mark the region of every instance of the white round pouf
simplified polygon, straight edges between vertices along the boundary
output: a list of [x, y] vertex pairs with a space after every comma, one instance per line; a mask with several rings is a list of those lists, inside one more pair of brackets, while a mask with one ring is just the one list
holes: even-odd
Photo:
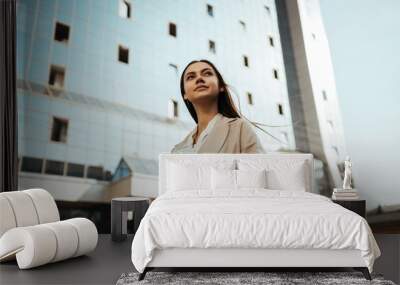
[[26, 269], [86, 254], [96, 248], [98, 240], [98, 233], [95, 224], [91, 221], [85, 218], [75, 218], [63, 221], [59, 221], [60, 218], [56, 203], [50, 193], [43, 189], [28, 189], [30, 190], [5, 192], [0, 193], [0, 262], [16, 259], [20, 269]]

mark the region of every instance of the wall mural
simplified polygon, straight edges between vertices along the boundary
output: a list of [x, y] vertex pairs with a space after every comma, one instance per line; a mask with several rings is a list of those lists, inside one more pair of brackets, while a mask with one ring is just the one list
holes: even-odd
[[[132, 1], [128, 0], [68, 1], [18, 0], [17, 5], [17, 64], [19, 187], [23, 189], [38, 187], [48, 190], [56, 199], [62, 218], [87, 217], [96, 223], [100, 233], [110, 232], [110, 200], [114, 197], [129, 196], [156, 197], [158, 184], [158, 157], [160, 153], [312, 153], [315, 158], [315, 192], [329, 197], [333, 195], [357, 198], [356, 194], [333, 193], [333, 188], [357, 188], [357, 182], [351, 175], [343, 125], [330, 54], [319, 5], [297, 6], [297, 1], [254, 1], [254, 5], [244, 5], [242, 1], [218, 0], [208, 4], [198, 1], [188, 1], [183, 7], [179, 1]], [[375, 231], [399, 229], [399, 208], [394, 204], [367, 208], [368, 220]], [[236, 131], [224, 136], [224, 131], [232, 120], [239, 120]], [[246, 139], [238, 142], [235, 132]], [[297, 10], [303, 10], [301, 18]]]

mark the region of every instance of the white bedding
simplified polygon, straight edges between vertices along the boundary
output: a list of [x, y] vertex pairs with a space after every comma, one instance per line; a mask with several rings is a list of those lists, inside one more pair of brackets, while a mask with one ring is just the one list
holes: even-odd
[[374, 260], [380, 256], [380, 252], [369, 226], [364, 218], [334, 203], [329, 199], [323, 196], [306, 192], [249, 188], [238, 191], [190, 191], [168, 192], [160, 196], [151, 204], [136, 233], [132, 245], [132, 261], [137, 271], [142, 272], [148, 263], [152, 260], [154, 249], [175, 248], [274, 248], [331, 249], [359, 249], [367, 267], [372, 272]]

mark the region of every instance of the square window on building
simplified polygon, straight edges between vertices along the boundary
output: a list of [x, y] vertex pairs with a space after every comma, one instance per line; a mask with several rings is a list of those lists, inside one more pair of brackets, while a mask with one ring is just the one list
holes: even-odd
[[85, 177], [99, 180], [103, 180], [104, 178], [103, 171], [103, 167], [95, 166], [88, 166], [87, 171], [87, 176]]
[[21, 171], [27, 172], [40, 173], [42, 172], [43, 163], [43, 159], [31, 157], [26, 157], [25, 155], [22, 159]]
[[178, 107], [178, 102], [176, 100], [172, 99], [170, 99], [169, 103], [168, 112], [169, 118], [177, 118], [179, 116]]
[[288, 137], [288, 133], [286, 132], [281, 132], [281, 138], [284, 144], [287, 145], [289, 140]]
[[129, 49], [126, 47], [122, 47], [124, 46], [119, 45], [118, 52], [118, 59], [120, 62], [128, 64], [129, 62]]
[[172, 23], [169, 23], [169, 35], [176, 37], [177, 37], [177, 29], [176, 24]]
[[51, 64], [49, 78], [48, 84], [53, 88], [61, 89], [64, 87], [65, 73], [65, 68], [60, 66], [52, 65]]
[[247, 92], [247, 97], [248, 103], [249, 105], [253, 105], [253, 98], [251, 93], [249, 92]]
[[45, 165], [45, 172], [46, 174], [59, 175], [63, 175], [64, 173], [64, 162], [51, 160], [46, 160]]
[[240, 20], [239, 21], [240, 25], [242, 26], [243, 30], [246, 30], [246, 23], [244, 21]]
[[81, 164], [69, 163], [67, 165], [67, 176], [75, 177], [79, 177], [83, 178], [84, 176], [84, 165]]
[[334, 125], [332, 120], [327, 120], [328, 126], [329, 126], [329, 130], [332, 134], [334, 131]]
[[56, 142], [66, 143], [67, 142], [68, 122], [68, 121], [69, 120], [60, 118], [54, 117], [53, 118], [51, 133], [51, 141]]
[[112, 175], [111, 171], [108, 170], [104, 172], [104, 179], [102, 180], [111, 181], [112, 179]]
[[274, 47], [274, 40], [272, 36], [267, 37], [269, 38], [269, 42], [270, 46]]
[[283, 109], [283, 108], [282, 104], [278, 103], [278, 112], [281, 116], [282, 115], [284, 114]]
[[337, 146], [332, 146], [332, 148], [337, 157], [339, 157], [339, 150]]
[[131, 18], [131, 3], [126, 0], [120, 0], [119, 5], [119, 16], [123, 18], [127, 18], [127, 19]]
[[249, 65], [249, 61], [247, 56], [243, 56], [243, 62], [246, 67], [250, 66]]
[[174, 102], [173, 108], [174, 106], [174, 112], [173, 113], [174, 117], [178, 117], [178, 102], [174, 101], [173, 104]]
[[213, 6], [209, 5], [208, 3], [207, 6], [207, 12], [209, 16], [213, 17], [214, 15], [213, 10]]
[[324, 100], [327, 101], [328, 99], [327, 100], [327, 95], [325, 90], [322, 90], [322, 95]]
[[56, 22], [54, 37], [54, 40], [61, 42], [66, 43], [68, 42], [69, 38], [70, 27], [67, 25], [60, 23], [61, 22]]
[[172, 70], [174, 71], [175, 75], [178, 75], [178, 66], [175, 64], [170, 63], [169, 65]]
[[279, 79], [278, 72], [278, 70], [274, 69], [273, 70], [273, 75], [275, 79]]
[[215, 54], [216, 52], [215, 42], [210, 40], [209, 41], [209, 50], [210, 52]]

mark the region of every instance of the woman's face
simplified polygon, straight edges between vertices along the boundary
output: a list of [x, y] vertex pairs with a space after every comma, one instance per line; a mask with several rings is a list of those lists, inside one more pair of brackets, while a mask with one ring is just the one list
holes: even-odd
[[192, 64], [186, 69], [183, 80], [184, 80], [184, 99], [188, 99], [190, 102], [195, 103], [196, 101], [213, 98], [218, 96], [219, 92], [219, 87], [217, 75], [211, 66], [204, 62], [197, 62]]

